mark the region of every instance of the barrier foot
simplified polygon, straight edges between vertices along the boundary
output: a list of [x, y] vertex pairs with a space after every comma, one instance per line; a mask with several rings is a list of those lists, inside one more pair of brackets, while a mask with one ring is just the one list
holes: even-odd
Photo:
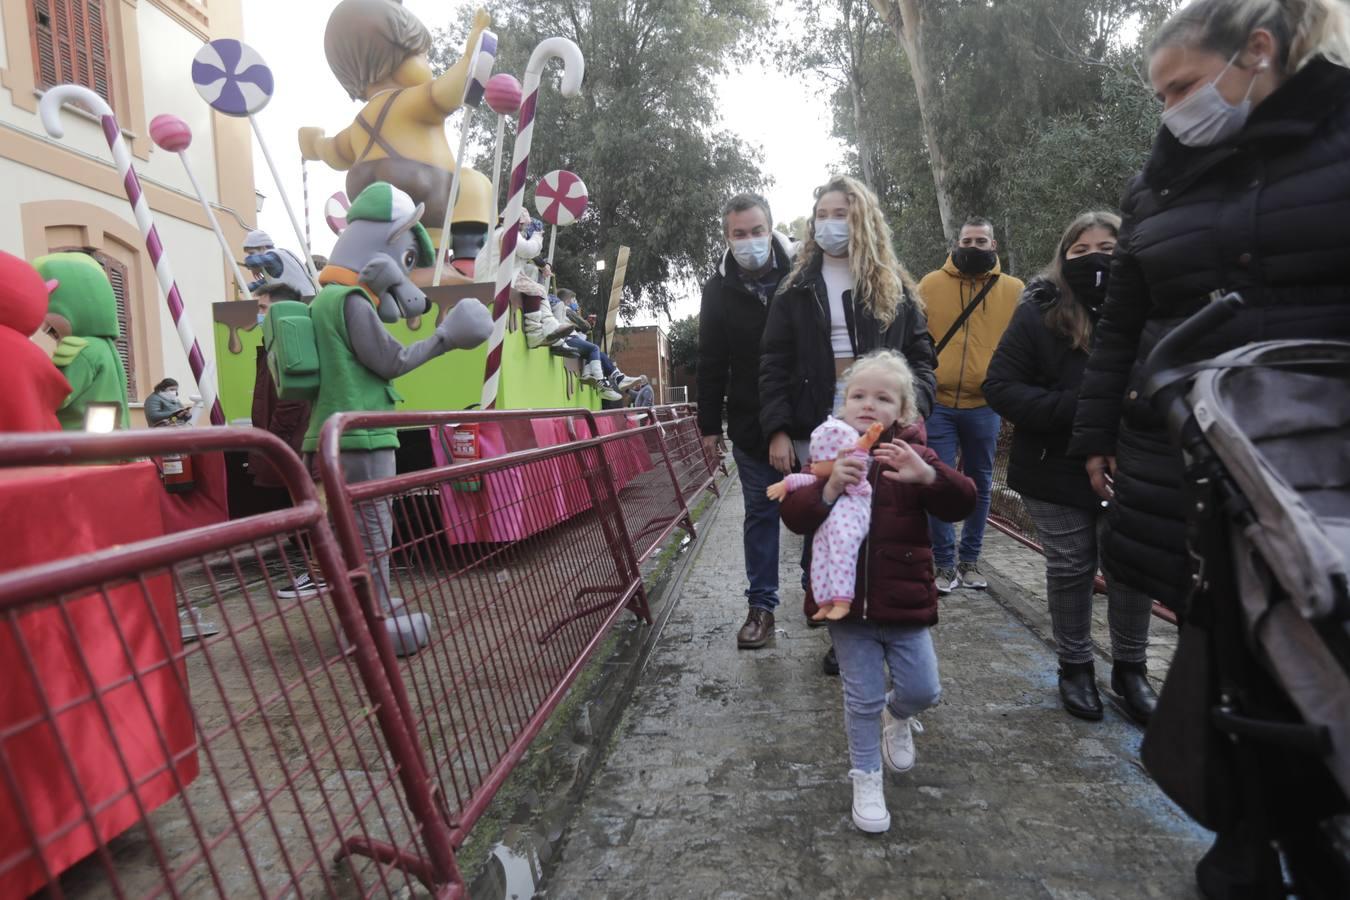
[[639, 585], [639, 588], [627, 606], [645, 625], [652, 625], [652, 620], [645, 585]]
[[[462, 889], [455, 885], [438, 889], [437, 881], [430, 865], [419, 856], [384, 842], [362, 837], [353, 837], [345, 840], [335, 857], [335, 862], [340, 862], [348, 856], [356, 855], [370, 858], [381, 864], [390, 865], [415, 877], [430, 890], [435, 891], [437, 897], [462, 897]], [[447, 889], [453, 893], [444, 893]]]

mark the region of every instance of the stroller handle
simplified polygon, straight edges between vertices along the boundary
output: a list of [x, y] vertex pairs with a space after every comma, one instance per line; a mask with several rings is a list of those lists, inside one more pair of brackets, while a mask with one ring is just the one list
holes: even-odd
[[1145, 371], [1150, 378], [1175, 367], [1186, 351], [1201, 338], [1232, 319], [1245, 304], [1241, 295], [1231, 292], [1216, 299], [1188, 318], [1161, 339], [1148, 356], [1145, 365]]

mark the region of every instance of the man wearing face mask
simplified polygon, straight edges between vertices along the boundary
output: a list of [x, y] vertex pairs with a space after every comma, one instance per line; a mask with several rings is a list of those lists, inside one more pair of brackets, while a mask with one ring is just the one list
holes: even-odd
[[1001, 421], [997, 413], [988, 407], [982, 389], [989, 362], [1013, 315], [1024, 287], [1023, 282], [1001, 271], [992, 222], [973, 216], [963, 224], [955, 245], [944, 266], [923, 278], [918, 287], [927, 307], [928, 323], [938, 356], [936, 403], [927, 422], [928, 442], [946, 464], [955, 467], [959, 453], [964, 473], [975, 481], [978, 497], [975, 509], [962, 525], [959, 553], [953, 524], [930, 518], [937, 588], [943, 594], [960, 587], [983, 589], [988, 587], [978, 565], [990, 502], [994, 456]]
[[774, 632], [774, 611], [778, 604], [779, 503], [767, 499], [765, 489], [782, 477], [768, 462], [768, 443], [759, 426], [760, 403], [758, 384], [761, 340], [771, 299], [788, 271], [797, 248], [783, 235], [774, 231], [767, 201], [758, 195], [746, 193], [730, 198], [723, 210], [723, 225], [728, 247], [715, 272], [704, 285], [701, 305], [698, 367], [699, 421], [705, 447], [709, 453], [724, 453], [722, 422], [724, 405], [727, 413], [727, 428], [742, 485], [745, 508], [743, 535], [749, 611], [736, 639], [742, 650], [764, 647]]

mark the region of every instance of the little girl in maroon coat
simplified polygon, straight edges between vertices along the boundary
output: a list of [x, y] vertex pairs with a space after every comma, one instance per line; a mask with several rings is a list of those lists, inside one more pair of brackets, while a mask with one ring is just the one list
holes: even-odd
[[[947, 521], [962, 521], [976, 505], [974, 481], [943, 464], [934, 452], [924, 445], [910, 369], [901, 355], [884, 349], [861, 358], [844, 375], [844, 400], [838, 415], [861, 433], [877, 423], [885, 430], [868, 461], [847, 454], [835, 462], [829, 478], [796, 490], [781, 503], [781, 518], [792, 531], [807, 535], [821, 525], [844, 490], [865, 480], [873, 487], [869, 533], [859, 552], [854, 599], [847, 618], [828, 623], [840, 666], [853, 782], [852, 820], [863, 832], [887, 831], [891, 820], [884, 801], [882, 765], [894, 772], [907, 772], [914, 764], [913, 731], [922, 730], [914, 716], [937, 703], [940, 693], [937, 660], [929, 630], [938, 620], [928, 515]], [[813, 616], [818, 609], [809, 588], [805, 600], [806, 615]]]

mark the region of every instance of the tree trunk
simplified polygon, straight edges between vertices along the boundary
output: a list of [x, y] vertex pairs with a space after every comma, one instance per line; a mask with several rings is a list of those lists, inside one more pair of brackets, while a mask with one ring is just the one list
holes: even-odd
[[861, 171], [865, 183], [874, 193], [878, 190], [875, 178], [871, 143], [863, 116], [864, 105], [861, 88], [854, 73], [850, 73], [849, 82], [849, 91], [853, 108]]
[[893, 34], [909, 62], [927, 148], [943, 232], [949, 241], [956, 235], [950, 198], [947, 188], [947, 166], [944, 152], [936, 130], [932, 84], [923, 37], [923, 14], [920, 7], [923, 0], [870, 0], [873, 7]]

